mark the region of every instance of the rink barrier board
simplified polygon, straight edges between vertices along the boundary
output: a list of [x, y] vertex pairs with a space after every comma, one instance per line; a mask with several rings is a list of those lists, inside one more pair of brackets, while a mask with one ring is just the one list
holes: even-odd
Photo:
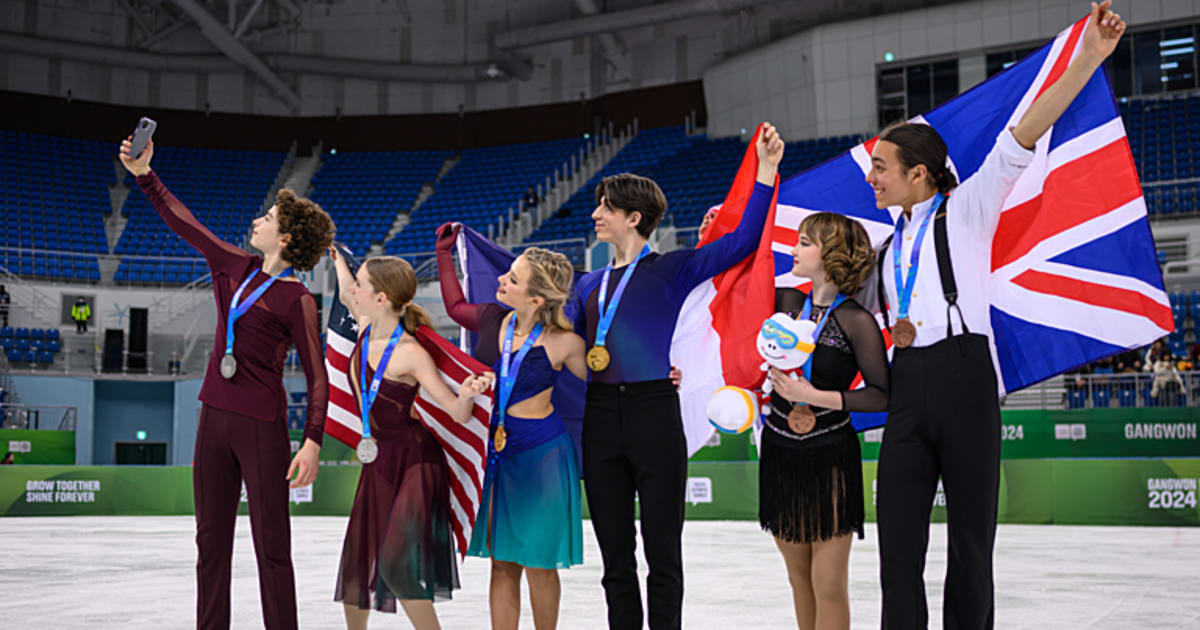
[[14, 464], [23, 465], [73, 465], [76, 461], [76, 435], [74, 431], [22, 429], [0, 429], [0, 458], [7, 452], [13, 452]]
[[[1197, 486], [1200, 482], [1200, 457], [1194, 458], [1086, 459], [1019, 459], [1003, 461], [998, 515], [1001, 523], [1110, 525], [1200, 526], [1200, 512], [1197, 508]], [[81, 515], [193, 515], [191, 468], [185, 467], [44, 466], [0, 466], [0, 513], [8, 516]], [[693, 520], [757, 520], [758, 462], [693, 462], [689, 464], [686, 517]], [[324, 463], [313, 487], [291, 491], [291, 512], [296, 515], [348, 515], [361, 467]], [[875, 520], [876, 461], [863, 463], [864, 499], [868, 521]], [[939, 487], [932, 508], [933, 521], [944, 521], [946, 497]], [[240, 512], [246, 513], [245, 493]]]
[[[1002, 410], [1001, 446], [1003, 459], [1040, 458], [1159, 457], [1192, 457], [1200, 455], [1200, 407], [1184, 408], [1122, 408], [1075, 410]], [[692, 461], [740, 461], [757, 459], [757, 453], [749, 432], [739, 435], [717, 434], [692, 457]], [[877, 460], [884, 430], [876, 430], [859, 434], [864, 460]]]

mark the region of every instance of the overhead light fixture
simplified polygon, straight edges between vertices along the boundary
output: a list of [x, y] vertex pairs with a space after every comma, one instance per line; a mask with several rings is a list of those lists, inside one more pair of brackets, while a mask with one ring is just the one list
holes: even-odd
[[493, 79], [497, 79], [502, 77], [504, 73], [496, 63], [492, 62], [486, 66], [485, 70], [485, 74], [488, 78]]

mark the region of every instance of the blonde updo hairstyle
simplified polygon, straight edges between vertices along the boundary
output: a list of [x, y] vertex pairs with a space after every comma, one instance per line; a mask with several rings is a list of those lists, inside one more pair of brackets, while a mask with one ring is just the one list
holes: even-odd
[[807, 216], [799, 226], [799, 232], [806, 235], [820, 246], [822, 262], [827, 279], [837, 285], [840, 292], [848, 296], [856, 294], [871, 274], [875, 261], [875, 256], [866, 230], [859, 222], [840, 214], [821, 212]]
[[412, 266], [402, 258], [391, 256], [381, 256], [367, 259], [365, 263], [369, 280], [376, 291], [384, 293], [389, 300], [394, 311], [399, 314], [404, 330], [412, 334], [421, 326], [433, 326], [430, 317], [420, 306], [412, 303], [417, 287], [417, 280]]
[[544, 301], [537, 311], [536, 320], [548, 329], [565, 332], [573, 331], [573, 325], [564, 313], [565, 302], [569, 298], [574, 278], [574, 270], [568, 258], [560, 253], [537, 247], [530, 247], [520, 254], [525, 260], [530, 270], [526, 285], [526, 292], [529, 297], [541, 297]]

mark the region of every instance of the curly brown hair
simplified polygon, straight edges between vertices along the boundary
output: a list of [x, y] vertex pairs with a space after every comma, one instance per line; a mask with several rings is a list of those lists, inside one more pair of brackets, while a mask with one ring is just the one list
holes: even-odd
[[827, 212], [813, 213], [803, 220], [798, 230], [820, 245], [823, 265], [827, 279], [837, 285], [840, 292], [846, 295], [855, 295], [871, 274], [875, 260], [875, 255], [865, 228], [858, 222], [843, 215]]
[[336, 233], [336, 228], [332, 219], [319, 205], [306, 198], [300, 197], [288, 189], [279, 189], [275, 206], [280, 235], [290, 235], [288, 243], [281, 253], [281, 258], [300, 271], [306, 271], [312, 269], [328, 249]]

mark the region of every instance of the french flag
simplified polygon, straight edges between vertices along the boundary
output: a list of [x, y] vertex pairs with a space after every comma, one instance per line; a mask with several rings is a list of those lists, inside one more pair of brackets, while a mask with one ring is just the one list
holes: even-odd
[[[989, 335], [1001, 394], [1010, 393], [1098, 359], [1147, 344], [1171, 332], [1174, 327], [1134, 162], [1106, 74], [1098, 70], [1059, 120], [1036, 145], [1035, 156], [1006, 199], [989, 251], [979, 252], [991, 260]], [[761, 322], [773, 312], [773, 287], [796, 286], [789, 250], [796, 244], [798, 224], [810, 213], [824, 211], [843, 213], [863, 223], [877, 249], [891, 232], [900, 208], [877, 209], [866, 177], [876, 137], [841, 155], [780, 183], [761, 246], [754, 256], [695, 290], [681, 313], [672, 350], [673, 364], [686, 366], [681, 395], [690, 446], [705, 441], [712, 432], [703, 408], [714, 390], [725, 383], [753, 389], [763, 380], [753, 342]], [[1089, 21], [1084, 17], [1012, 67], [916, 119], [935, 128], [948, 144], [951, 167], [961, 182], [973, 177], [1001, 134], [1017, 123], [1033, 101], [1061, 76], [1078, 52]], [[752, 188], [757, 161], [752, 142], [728, 195], [701, 246], [736, 227]], [[860, 431], [882, 423], [884, 414], [861, 414], [853, 422]], [[865, 288], [864, 304], [874, 304], [875, 278]]]

